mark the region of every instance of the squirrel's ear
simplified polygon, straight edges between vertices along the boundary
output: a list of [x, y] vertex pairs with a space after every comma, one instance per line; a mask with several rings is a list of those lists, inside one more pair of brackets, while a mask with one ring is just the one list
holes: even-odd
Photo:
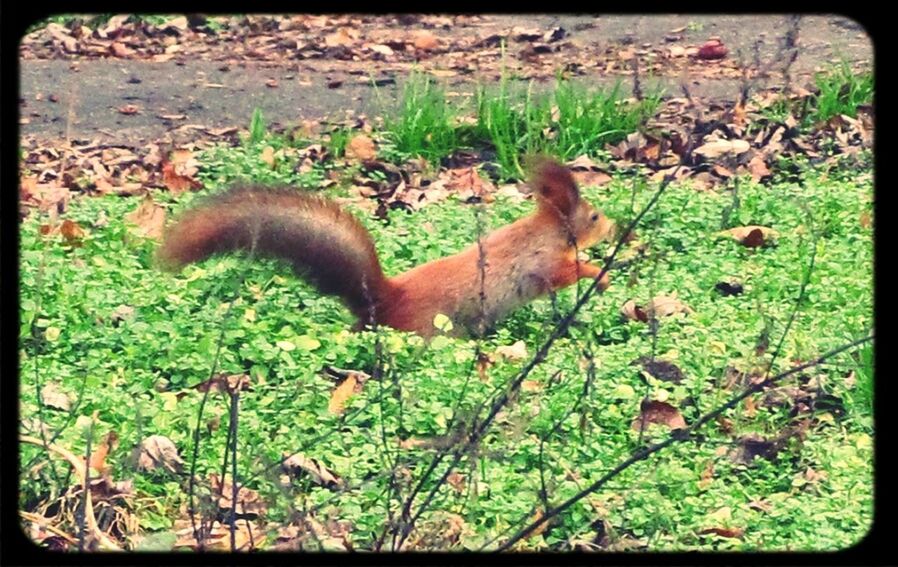
[[553, 159], [542, 157], [530, 158], [529, 165], [532, 172], [531, 177], [531, 185], [539, 199], [540, 207], [546, 207], [564, 216], [570, 216], [577, 208], [580, 196], [579, 191], [570, 170]]

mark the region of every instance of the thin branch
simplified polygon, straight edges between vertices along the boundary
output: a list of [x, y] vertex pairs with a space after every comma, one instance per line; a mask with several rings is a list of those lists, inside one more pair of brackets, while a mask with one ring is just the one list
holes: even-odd
[[673, 431], [665, 440], [640, 449], [589, 486], [576, 494], [558, 506], [549, 510], [541, 517], [520, 530], [496, 550], [501, 551], [508, 549], [513, 545], [530, 534], [547, 521], [563, 512], [584, 498], [600, 489], [610, 480], [634, 464], [675, 443], [691, 440], [692, 434], [709, 421], [736, 406], [739, 402], [788, 376], [798, 373], [822, 363], [826, 360], [874, 339], [872, 334], [830, 351], [811, 361], [754, 384], [722, 405], [701, 417], [687, 428]]

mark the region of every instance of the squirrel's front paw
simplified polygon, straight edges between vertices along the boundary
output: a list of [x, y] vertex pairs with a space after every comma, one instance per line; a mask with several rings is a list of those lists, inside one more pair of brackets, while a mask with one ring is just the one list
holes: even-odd
[[610, 285], [609, 273], [608, 275], [607, 271], [600, 279], [597, 287], [600, 292], [604, 292]]

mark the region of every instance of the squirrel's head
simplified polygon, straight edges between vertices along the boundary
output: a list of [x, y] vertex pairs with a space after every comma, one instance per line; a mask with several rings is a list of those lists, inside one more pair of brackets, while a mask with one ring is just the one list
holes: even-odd
[[557, 217], [573, 239], [579, 249], [586, 249], [611, 236], [615, 224], [601, 211], [596, 209], [588, 202], [580, 198], [580, 192], [569, 169], [555, 161], [547, 158], [534, 158], [531, 165], [533, 171], [531, 184], [537, 196], [541, 211]]

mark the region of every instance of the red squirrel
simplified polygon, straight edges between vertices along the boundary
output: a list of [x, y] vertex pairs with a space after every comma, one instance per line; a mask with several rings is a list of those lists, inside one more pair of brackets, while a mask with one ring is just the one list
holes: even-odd
[[[614, 224], [583, 199], [569, 170], [556, 162], [544, 158], [535, 163], [531, 184], [539, 204], [536, 212], [500, 228], [459, 253], [426, 263], [394, 277], [384, 275], [371, 236], [359, 221], [330, 200], [289, 189], [276, 189], [248, 186], [235, 188], [210, 198], [182, 214], [167, 230], [156, 256], [164, 268], [175, 269], [219, 253], [242, 250], [289, 261], [297, 273], [315, 285], [321, 293], [339, 296], [358, 318], [360, 325], [375, 323], [431, 337], [436, 331], [434, 317], [441, 313], [469, 334], [480, 334], [512, 310], [540, 296], [573, 284], [580, 278], [597, 278], [600, 267], [577, 259], [577, 253], [610, 236]], [[598, 284], [601, 291], [608, 287], [607, 273]], [[486, 265], [482, 275], [478, 263], [481, 256], [480, 245]]]

